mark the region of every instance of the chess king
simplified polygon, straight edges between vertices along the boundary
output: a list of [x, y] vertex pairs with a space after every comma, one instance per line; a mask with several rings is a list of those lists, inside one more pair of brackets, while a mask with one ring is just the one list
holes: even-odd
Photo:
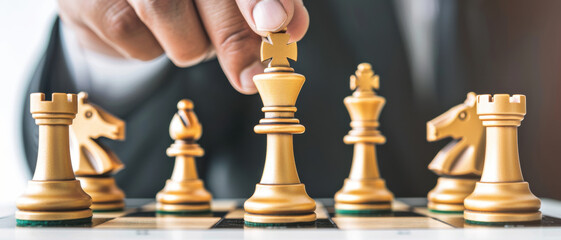
[[519, 159], [517, 130], [526, 113], [526, 97], [522, 95], [495, 94], [494, 96], [488, 95], [477, 95], [477, 113], [486, 130], [486, 146], [482, 176], [480, 181], [476, 183], [475, 189], [464, 201], [465, 208], [464, 215], [466, 222], [474, 224], [501, 224], [506, 223], [540, 221], [541, 217], [540, 206], [542, 202], [530, 191], [529, 184], [523, 180]]
[[485, 130], [477, 114], [476, 93], [470, 92], [464, 102], [452, 108], [446, 112], [427, 123], [427, 140], [431, 142], [451, 137], [453, 140], [438, 152], [428, 167], [432, 171], [440, 176], [434, 189], [428, 193], [428, 209], [435, 212], [456, 213], [462, 213], [464, 209], [464, 200], [468, 195], [472, 193], [476, 183], [479, 179], [482, 171], [485, 146]]
[[15, 216], [19, 226], [46, 226], [84, 224], [91, 223], [92, 213], [90, 207], [92, 200], [90, 196], [83, 191], [79, 181], [75, 179], [70, 157], [69, 138], [69, 127], [77, 112], [77, 98], [75, 94], [53, 93], [50, 101], [45, 99], [44, 93], [32, 93], [30, 97], [30, 111], [36, 123], [39, 127], [39, 137], [37, 163], [33, 178], [28, 184], [22, 196], [18, 198], [16, 203], [18, 210]]
[[356, 71], [355, 75], [351, 76], [350, 83], [351, 90], [355, 90], [352, 96], [348, 96], [344, 100], [345, 105], [350, 114], [352, 120], [350, 125], [352, 128], [344, 138], [345, 144], [354, 144], [354, 151], [350, 175], [345, 181], [342, 189], [335, 194], [335, 209], [338, 214], [367, 214], [385, 212], [391, 211], [392, 207], [393, 194], [386, 188], [385, 181], [380, 176], [377, 162], [375, 145], [386, 143], [385, 137], [376, 129], [379, 125], [378, 118], [385, 103], [385, 98], [376, 95], [373, 89], [379, 89], [379, 76], [375, 75], [370, 64], [366, 63], [361, 63]]
[[82, 187], [92, 198], [93, 202], [91, 208], [94, 211], [116, 211], [121, 210], [125, 207], [124, 200], [125, 196], [123, 192], [116, 184], [115, 180], [112, 175], [121, 170], [124, 166], [117, 156], [108, 148], [95, 140], [102, 136], [113, 140], [124, 140], [125, 134], [125, 123], [121, 120], [103, 110], [98, 106], [88, 102], [88, 94], [81, 91], [78, 95], [78, 113], [73, 123], [70, 127], [71, 135], [71, 147], [77, 159], [74, 172]]
[[266, 117], [260, 120], [254, 131], [259, 134], [267, 134], [267, 150], [264, 169], [260, 183], [256, 185], [255, 193], [244, 203], [245, 212], [244, 217], [245, 224], [251, 226], [260, 226], [281, 225], [299, 223], [313, 223], [316, 219], [315, 209], [316, 205], [315, 201], [308, 196], [304, 185], [300, 182], [295, 163], [293, 149], [293, 134], [301, 134], [306, 130], [293, 115], [296, 111], [295, 103], [305, 79], [303, 75], [298, 74], [290, 67], [287, 57], [295, 61], [297, 57], [296, 43], [288, 44], [289, 36], [286, 32], [268, 33], [268, 38], [263, 40], [261, 47], [261, 61], [271, 59], [264, 73], [255, 75], [253, 79], [264, 105], [262, 109]]

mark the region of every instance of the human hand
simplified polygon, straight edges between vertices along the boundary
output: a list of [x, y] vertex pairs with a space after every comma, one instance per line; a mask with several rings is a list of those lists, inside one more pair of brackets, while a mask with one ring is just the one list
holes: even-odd
[[233, 87], [241, 93], [252, 94], [257, 92], [252, 80], [253, 75], [263, 72], [264, 67], [259, 60], [259, 45], [261, 41], [259, 35], [264, 36], [268, 32], [273, 32], [286, 28], [291, 37], [291, 42], [300, 40], [306, 32], [309, 24], [309, 16], [301, 0], [127, 0], [58, 0], [61, 19], [76, 35], [81, 45], [86, 48], [106, 55], [143, 60], [153, 60], [165, 52], [171, 61], [178, 66], [185, 67], [194, 65], [216, 54], [221, 66]]

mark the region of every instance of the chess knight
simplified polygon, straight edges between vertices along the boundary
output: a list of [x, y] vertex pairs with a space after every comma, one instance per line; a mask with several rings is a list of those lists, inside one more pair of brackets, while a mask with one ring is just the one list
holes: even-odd
[[88, 94], [81, 91], [78, 95], [78, 112], [76, 118], [70, 127], [71, 133], [71, 147], [73, 154], [78, 160], [74, 162], [75, 165], [74, 172], [81, 184], [83, 189], [91, 196], [93, 202], [91, 208], [95, 211], [118, 211], [124, 208], [124, 200], [125, 196], [123, 192], [116, 184], [115, 180], [112, 175], [121, 170], [124, 166], [117, 156], [108, 148], [96, 140], [101, 137], [105, 137], [114, 140], [124, 140], [125, 136], [125, 123], [96, 105], [88, 102]]
[[464, 209], [463, 201], [473, 191], [475, 184], [480, 177], [482, 172], [485, 141], [485, 130], [477, 115], [476, 93], [470, 92], [464, 102], [454, 107], [431, 121], [427, 122], [427, 141], [432, 142], [447, 138], [454, 139], [441, 150], [440, 150], [428, 167], [432, 171], [440, 176], [434, 189], [429, 192], [428, 197], [428, 206], [429, 210], [437, 212], [458, 213], [462, 213]]
[[391, 211], [392, 207], [393, 194], [386, 187], [385, 180], [380, 177], [376, 154], [376, 144], [382, 144], [386, 142], [386, 138], [376, 129], [379, 125], [378, 118], [382, 109], [386, 102], [385, 98], [377, 95], [372, 89], [379, 89], [379, 76], [375, 75], [370, 64], [366, 63], [360, 63], [355, 74], [350, 79], [350, 86], [351, 90], [355, 90], [352, 96], [345, 97], [344, 102], [352, 120], [350, 124], [352, 128], [347, 135], [343, 139], [346, 144], [354, 144], [354, 150], [351, 171], [349, 176], [345, 181], [342, 189], [335, 194], [335, 208], [337, 213], [342, 214], [367, 214], [385, 212]]

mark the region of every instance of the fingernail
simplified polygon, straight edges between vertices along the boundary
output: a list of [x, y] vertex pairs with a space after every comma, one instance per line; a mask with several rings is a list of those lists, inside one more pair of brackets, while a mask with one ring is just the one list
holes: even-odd
[[278, 31], [283, 25], [287, 19], [287, 14], [284, 8], [279, 1], [275, 0], [262, 0], [256, 4], [253, 10], [253, 17], [257, 31]]
[[259, 62], [255, 62], [247, 67], [243, 70], [241, 71], [240, 76], [240, 82], [242, 90], [247, 94], [251, 93], [255, 93], [257, 90], [254, 84], [253, 80], [253, 76], [258, 74], [263, 73], [264, 69], [263, 65]]

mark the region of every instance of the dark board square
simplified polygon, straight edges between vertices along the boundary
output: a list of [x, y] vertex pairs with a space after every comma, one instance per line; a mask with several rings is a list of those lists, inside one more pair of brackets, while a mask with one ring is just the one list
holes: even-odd
[[365, 214], [336, 214], [335, 211], [334, 207], [326, 207], [326, 211], [327, 210], [330, 217], [344, 216], [345, 217], [358, 217], [356, 218], [365, 217], [422, 217], [425, 216], [411, 211], [395, 211], [379, 213]]
[[244, 219], [227, 219], [223, 218], [216, 224], [211, 229], [237, 229], [252, 228], [275, 229], [296, 229], [294, 228], [302, 229], [337, 228], [336, 224], [329, 219], [318, 219], [315, 223], [309, 224], [310, 223], [302, 224], [292, 224], [285, 226], [278, 226], [256, 227], [251, 227], [245, 226]]

